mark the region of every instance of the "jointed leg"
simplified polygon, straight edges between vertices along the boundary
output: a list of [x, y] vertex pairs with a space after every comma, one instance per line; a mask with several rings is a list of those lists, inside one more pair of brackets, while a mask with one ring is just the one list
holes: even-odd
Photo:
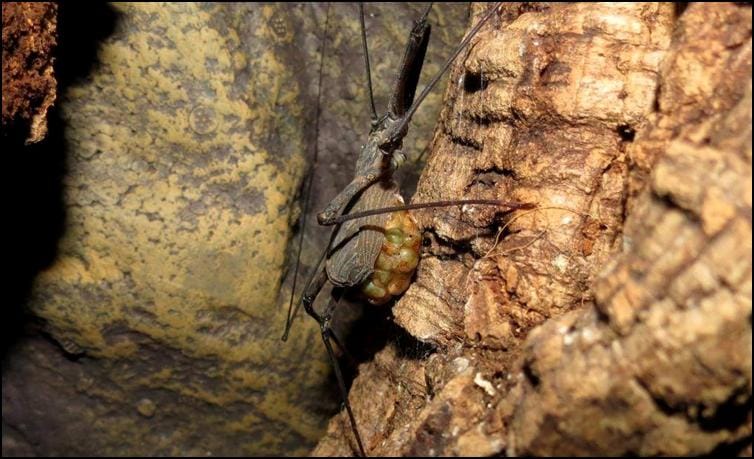
[[372, 84], [370, 65], [366, 33], [365, 29], [364, 10], [363, 2], [359, 2], [359, 6], [360, 22], [362, 38], [363, 56], [364, 56], [366, 75], [367, 83], [371, 112], [371, 117], [372, 123], [375, 123], [378, 119], [374, 102]]
[[331, 344], [329, 339], [334, 339], [340, 348], [342, 348], [340, 342], [335, 336], [330, 326], [333, 313], [338, 303], [330, 299], [322, 315], [318, 314], [314, 309], [313, 305], [317, 295], [323, 286], [327, 279], [324, 268], [311, 284], [304, 295], [303, 302], [306, 312], [320, 324], [321, 335], [334, 370], [343, 402], [345, 406], [358, 446], [360, 454], [365, 457], [366, 455], [352, 410], [349, 401], [344, 379], [339, 365], [336, 358]]
[[[299, 244], [299, 257], [297, 260], [290, 300], [284, 333], [282, 337], [282, 342], [287, 340], [293, 321], [297, 314], [301, 304], [306, 300], [304, 298], [310, 290], [313, 294], [312, 302], [319, 292], [327, 279], [324, 266], [324, 262], [329, 251], [329, 247], [323, 251], [315, 267], [316, 274], [310, 278], [304, 288], [304, 292], [301, 298], [294, 308], [293, 300], [295, 292], [296, 281], [298, 273], [299, 263], [302, 244]], [[319, 282], [319, 287], [312, 287], [313, 283], [316, 286]], [[332, 239], [332, 232], [329, 238]]]
[[349, 419], [352, 428], [354, 433], [361, 456], [366, 457], [366, 455], [349, 400], [342, 373], [336, 359], [330, 342], [328, 337], [333, 337], [328, 327], [327, 330], [323, 329], [322, 334], [323, 341], [326, 347], [335, 372], [341, 394]]
[[355, 368], [359, 365], [355, 358], [342, 343], [340, 339], [333, 329], [331, 327], [329, 334], [330, 337], [337, 347], [339, 348], [343, 355], [348, 361], [351, 366]]
[[537, 207], [534, 204], [511, 201], [494, 200], [486, 199], [468, 199], [466, 200], [452, 200], [423, 203], [418, 203], [374, 209], [358, 212], [353, 212], [348, 214], [335, 217], [331, 220], [329, 224], [333, 225], [360, 218], [399, 211], [441, 207], [445, 207], [465, 205], [486, 205], [502, 207], [509, 211], [525, 209], [531, 209]]
[[413, 115], [429, 93], [440, 80], [455, 59], [469, 43], [481, 28], [493, 15], [495, 11], [499, 8], [501, 3], [499, 2], [492, 7], [472, 29], [446, 62], [439, 72], [433, 77], [420, 94], [413, 102], [406, 112], [399, 126], [396, 127], [395, 133], [403, 131], [410, 121]]
[[[330, 16], [330, 4], [328, 3], [326, 11], [322, 40], [322, 50], [319, 65], [319, 71], [317, 95], [317, 104], [315, 118], [315, 130], [317, 137], [314, 142], [313, 154], [311, 160], [312, 167], [310, 171], [306, 176], [304, 188], [305, 190], [305, 197], [303, 205], [303, 212], [304, 218], [301, 219], [301, 225], [298, 243], [297, 255], [292, 284], [286, 323], [284, 333], [281, 339], [286, 342], [293, 321], [298, 311], [298, 303], [295, 310], [293, 308], [300, 265], [300, 262], [306, 228], [307, 216], [309, 213], [312, 191], [313, 179], [313, 173], [316, 168], [318, 160], [318, 137], [321, 114], [321, 108], [320, 103], [322, 92], [322, 87], [328, 27]], [[315, 268], [318, 269], [326, 254], [326, 250]]]
[[344, 209], [355, 195], [380, 179], [382, 175], [382, 171], [378, 169], [370, 169], [365, 174], [356, 176], [329, 204], [322, 212], [317, 215], [317, 220], [320, 225], [333, 225], [332, 221], [340, 215]]
[[432, 6], [431, 2], [421, 18], [415, 22], [408, 41], [395, 83], [393, 93], [389, 103], [389, 111], [394, 118], [401, 118], [412, 105], [424, 61], [429, 39], [431, 27], [426, 20]]

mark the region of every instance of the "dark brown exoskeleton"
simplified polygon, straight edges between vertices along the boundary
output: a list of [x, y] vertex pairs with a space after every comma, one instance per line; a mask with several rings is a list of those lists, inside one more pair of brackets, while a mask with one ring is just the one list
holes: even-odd
[[[322, 338], [332, 363], [348, 416], [361, 454], [366, 455], [348, 399], [344, 381], [333, 351], [331, 340], [342, 346], [331, 328], [331, 320], [337, 303], [331, 299], [322, 312], [316, 311], [313, 306], [316, 297], [327, 282], [339, 287], [351, 287], [360, 286], [370, 302], [377, 304], [384, 303], [392, 296], [404, 292], [418, 260], [419, 240], [418, 229], [406, 210], [422, 208], [469, 204], [495, 205], [513, 209], [531, 207], [525, 204], [511, 203], [492, 200], [466, 200], [404, 205], [397, 185], [393, 179], [393, 172], [406, 160], [400, 149], [413, 114], [453, 61], [497, 9], [498, 4], [492, 7], [474, 27], [441, 69], [415, 100], [415, 94], [429, 40], [430, 28], [427, 18], [431, 8], [431, 3], [420, 19], [414, 23], [386, 114], [378, 116], [374, 106], [365, 31], [363, 5], [359, 8], [366, 70], [372, 117], [370, 134], [359, 155], [354, 179], [316, 216], [320, 225], [335, 225], [329, 244], [316, 266], [316, 272], [306, 285], [301, 301], [307, 313], [320, 324]], [[283, 340], [287, 339], [292, 319], [296, 314], [297, 309], [290, 308]]]

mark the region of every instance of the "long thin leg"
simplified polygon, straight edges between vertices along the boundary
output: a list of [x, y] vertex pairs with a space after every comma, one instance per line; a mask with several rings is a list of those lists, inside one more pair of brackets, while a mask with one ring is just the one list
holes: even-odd
[[349, 419], [352, 428], [356, 439], [361, 456], [366, 457], [366, 455], [353, 413], [348, 399], [348, 395], [343, 377], [329, 340], [329, 328], [326, 332], [323, 327], [322, 337], [335, 372], [341, 394]]
[[474, 27], [467, 36], [456, 49], [438, 73], [425, 87], [421, 93], [408, 110], [403, 119], [394, 132], [400, 134], [410, 121], [413, 115], [429, 93], [438, 82], [456, 58], [469, 43], [481, 28], [493, 15], [500, 5], [498, 1], [493, 6]]
[[333, 219], [340, 215], [345, 207], [357, 193], [374, 183], [381, 178], [382, 171], [379, 169], [369, 169], [365, 174], [356, 176], [328, 205], [322, 212], [317, 215], [317, 220], [320, 225], [332, 225]]
[[[320, 284], [314, 293], [315, 298], [327, 278], [324, 265], [324, 261], [330, 249], [330, 243], [328, 243], [328, 247], [324, 250], [315, 266], [315, 273], [308, 281], [304, 288], [304, 291], [300, 299], [296, 304], [294, 309], [293, 302], [293, 293], [291, 297], [291, 303], [289, 304], [288, 315], [283, 336], [281, 338], [282, 341], [287, 341], [288, 337], [293, 321], [297, 314], [301, 305], [305, 300], [305, 295], [313, 288], [312, 286], [319, 282]], [[332, 232], [329, 240], [332, 241]]]
[[346, 359], [347, 359], [350, 365], [355, 368], [358, 364], [354, 357], [342, 343], [342, 341], [337, 335], [334, 330], [333, 331], [331, 327], [329, 335], [332, 340], [341, 351]]
[[489, 205], [503, 207], [509, 210], [530, 209], [536, 207], [533, 203], [512, 202], [499, 200], [477, 199], [471, 199], [469, 200], [452, 200], [412, 204], [374, 209], [358, 212], [351, 213], [334, 218], [327, 223], [319, 223], [325, 225], [333, 225], [340, 224], [347, 221], [370, 216], [407, 210], [438, 207], [447, 207], [461, 205]]
[[314, 309], [313, 305], [316, 297], [326, 281], [326, 274], [323, 269], [321, 272], [325, 277], [318, 276], [316, 282], [310, 286], [303, 298], [303, 302], [306, 312], [320, 324], [321, 335], [336, 376], [343, 403], [346, 409], [358, 446], [361, 455], [366, 457], [366, 455], [353, 412], [348, 398], [348, 394], [340, 367], [335, 356], [330, 340], [334, 335], [330, 326], [331, 319], [337, 303], [330, 299], [323, 315], [318, 314]]
[[373, 123], [377, 121], [378, 117], [375, 106], [373, 94], [372, 82], [369, 57], [367, 40], [365, 28], [364, 9], [364, 3], [360, 1], [359, 6], [360, 20], [363, 50], [363, 54], [365, 62], [365, 67], [367, 80], [367, 84], [371, 111], [371, 118]]
[[328, 3], [326, 11], [325, 23], [323, 32], [322, 45], [319, 68], [317, 99], [317, 104], [315, 116], [315, 138], [311, 165], [311, 169], [307, 174], [304, 185], [305, 195], [297, 253], [296, 263], [295, 265], [285, 329], [282, 340], [286, 341], [294, 317], [299, 309], [293, 310], [293, 305], [296, 289], [300, 267], [300, 261], [306, 227], [307, 217], [309, 213], [312, 192], [313, 176], [318, 160], [318, 148], [319, 128], [321, 113], [321, 106], [320, 102], [322, 90], [323, 73], [328, 29], [330, 4]]
[[322, 319], [320, 315], [316, 313], [313, 307], [314, 302], [317, 296], [328, 280], [325, 268], [322, 266], [308, 284], [302, 298], [302, 302], [305, 309], [308, 314], [317, 320], [318, 323], [321, 323]]
[[432, 6], [431, 2], [421, 18], [415, 22], [409, 37], [394, 85], [394, 90], [387, 109], [394, 118], [402, 117], [412, 105], [427, 49], [431, 28], [427, 18]]

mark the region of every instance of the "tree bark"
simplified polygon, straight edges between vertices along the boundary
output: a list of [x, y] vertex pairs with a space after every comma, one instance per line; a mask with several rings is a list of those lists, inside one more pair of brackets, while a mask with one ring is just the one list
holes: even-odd
[[53, 66], [57, 39], [57, 4], [50, 2], [7, 2], [2, 5], [3, 30], [2, 35], [2, 123], [4, 144], [12, 131], [13, 136], [23, 140], [28, 144], [42, 141], [47, 133], [47, 116], [56, 99], [57, 82]]
[[[414, 202], [480, 197], [533, 203], [536, 209], [515, 211], [477, 206], [417, 212], [428, 242], [415, 283], [393, 308], [394, 321], [425, 346], [409, 339], [393, 340], [361, 367], [349, 395], [368, 455], [695, 455], [719, 452], [751, 454], [751, 6], [735, 4], [692, 4], [686, 8], [665, 4], [505, 5], [491, 27], [487, 26], [453, 68], [442, 114]], [[343, 412], [331, 421], [327, 435], [313, 452], [318, 455], [354, 454], [355, 441]]]

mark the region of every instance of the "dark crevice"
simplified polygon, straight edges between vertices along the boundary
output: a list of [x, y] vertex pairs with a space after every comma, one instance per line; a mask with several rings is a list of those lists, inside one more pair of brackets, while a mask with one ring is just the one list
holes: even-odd
[[437, 347], [430, 343], [426, 343], [419, 340], [413, 336], [407, 331], [401, 327], [395, 326], [396, 330], [395, 341], [397, 345], [398, 353], [398, 357], [414, 360], [424, 360], [437, 351]]
[[551, 5], [539, 3], [529, 2], [522, 2], [518, 4], [518, 12], [520, 16], [526, 13], [540, 13], [548, 11], [551, 9]]
[[485, 78], [482, 74], [466, 72], [463, 79], [463, 87], [465, 92], [469, 93], [473, 93], [481, 91], [486, 89], [489, 84], [489, 80]]
[[439, 260], [452, 260], [457, 259], [464, 254], [472, 253], [472, 248], [469, 240], [465, 241], [448, 240], [439, 235], [434, 228], [425, 228], [423, 236], [431, 241], [430, 246], [434, 246], [437, 247], [428, 251]]
[[[746, 392], [745, 388], [739, 388], [739, 390], [734, 392], [726, 401], [719, 405], [712, 416], [706, 417], [701, 416], [698, 421], [700, 425], [705, 431], [712, 432], [722, 430], [727, 430], [734, 431], [746, 422], [751, 410], [751, 394], [742, 402]], [[700, 412], [705, 412], [701, 408]]]
[[744, 388], [734, 393], [723, 403], [719, 405], [711, 417], [705, 418], [700, 415], [694, 415], [690, 413], [703, 413], [705, 408], [702, 404], [683, 401], [672, 402], [653, 392], [649, 385], [639, 378], [634, 379], [659, 410], [668, 417], [682, 416], [691, 424], [698, 424], [705, 432], [715, 432], [723, 430], [734, 431], [747, 422], [751, 408], [751, 395], [742, 404], [741, 397], [745, 390]]
[[[74, 2], [62, 2], [59, 7], [58, 20], [58, 33], [59, 37], [55, 70], [59, 85], [59, 89], [63, 89], [76, 81], [87, 77], [99, 64], [97, 53], [100, 43], [113, 34], [117, 23], [120, 18], [118, 12], [109, 5], [104, 3], [81, 4]], [[64, 93], [59, 91], [59, 96]]]
[[674, 13], [676, 18], [678, 18], [685, 12], [689, 5], [689, 3], [687, 2], [676, 2], [678, 3], [674, 3]]
[[662, 82], [660, 81], [657, 85], [652, 103], [652, 111], [655, 113], [661, 113], [660, 99], [661, 95], [662, 87]]
[[456, 134], [449, 133], [450, 139], [454, 144], [473, 149], [473, 150], [477, 151], [481, 151], [482, 146], [478, 142], [473, 139], [466, 137], [461, 137]]
[[493, 122], [497, 122], [501, 120], [496, 119], [495, 114], [487, 112], [483, 114], [467, 114], [469, 120], [470, 120], [480, 127], [486, 127], [490, 126]]
[[531, 366], [532, 362], [527, 362], [523, 365], [522, 370], [524, 375], [533, 387], [538, 387], [541, 381], [540, 378], [536, 373]]
[[[348, 353], [342, 361], [341, 366], [349, 389], [356, 375], [359, 364], [372, 361], [377, 353], [385, 348], [390, 341], [395, 343], [400, 357], [415, 360], [423, 360], [436, 351], [435, 346], [419, 341], [405, 330], [394, 323], [392, 313], [393, 302], [379, 306], [364, 306], [358, 317], [350, 323], [341, 337], [344, 341], [344, 345]], [[348, 292], [346, 296], [347, 301], [359, 301], [356, 294]]]
[[617, 127], [617, 131], [620, 137], [623, 142], [633, 142], [635, 138], [636, 132], [634, 128], [626, 124], [622, 124]]
[[722, 443], [716, 446], [713, 450], [706, 454], [699, 457], [709, 457], [713, 458], [718, 457], [732, 457], [751, 456], [751, 450], [746, 453], [747, 449], [751, 447], [752, 441], [752, 436], [749, 435], [741, 439], [728, 443]]
[[338, 290], [343, 291], [343, 296], [334, 315], [334, 330], [339, 333], [348, 354], [341, 364], [349, 387], [356, 374], [358, 365], [372, 360], [375, 354], [385, 347], [395, 334], [394, 325], [391, 321], [391, 311], [392, 301], [384, 305], [378, 306], [366, 305], [357, 289], [336, 289], [336, 296]]
[[701, 224], [700, 217], [694, 211], [687, 208], [683, 206], [674, 199], [673, 196], [666, 194], [659, 194], [655, 191], [654, 196], [660, 203], [664, 205], [670, 209], [674, 209], [679, 211], [684, 214], [687, 219], [692, 223], [697, 224]]

